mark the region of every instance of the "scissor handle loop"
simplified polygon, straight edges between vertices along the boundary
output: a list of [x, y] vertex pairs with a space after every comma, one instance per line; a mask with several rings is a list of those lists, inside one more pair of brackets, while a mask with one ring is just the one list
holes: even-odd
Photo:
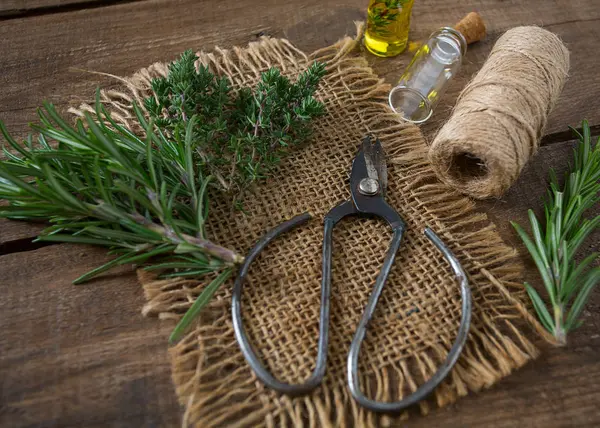
[[[321, 383], [325, 373], [327, 356], [329, 313], [329, 308], [331, 281], [324, 276], [321, 291], [321, 303], [318, 348], [316, 366], [307, 380], [301, 384], [292, 384], [281, 382], [272, 375], [262, 363], [254, 351], [243, 326], [243, 320], [241, 307], [242, 287], [252, 262], [269, 243], [280, 235], [312, 219], [310, 214], [304, 213], [280, 224], [262, 237], [247, 255], [234, 284], [232, 298], [232, 315], [234, 332], [243, 354], [248, 363], [259, 379], [270, 388], [284, 394], [295, 396], [307, 394], [314, 389]], [[327, 258], [331, 259], [331, 246], [324, 245], [323, 252], [323, 264]], [[327, 226], [324, 232], [327, 238]], [[331, 240], [331, 229], [328, 234]]]
[[462, 306], [462, 315], [457, 337], [446, 359], [431, 378], [423, 384], [414, 392], [400, 401], [388, 402], [373, 400], [365, 396], [360, 389], [358, 373], [358, 359], [361, 345], [364, 339], [369, 322], [373, 314], [394, 258], [391, 252], [395, 245], [399, 245], [403, 230], [395, 230], [391, 246], [386, 255], [383, 267], [377, 279], [366, 308], [360, 321], [352, 341], [347, 361], [347, 375], [349, 388], [356, 401], [362, 406], [372, 411], [377, 412], [393, 413], [401, 411], [427, 397], [446, 377], [456, 363], [465, 344], [468, 334], [471, 318], [471, 294], [467, 277], [458, 260], [450, 250], [431, 229], [425, 228], [425, 234], [440, 251], [451, 266], [460, 283]]
[[[383, 402], [370, 399], [363, 394], [360, 388], [358, 374], [358, 357], [367, 329], [400, 246], [405, 227], [404, 223], [398, 215], [384, 207], [381, 212], [371, 213], [384, 218], [392, 226], [393, 236], [369, 299], [352, 341], [347, 362], [348, 385], [352, 395], [359, 404], [372, 411], [389, 413], [398, 412], [420, 401], [431, 393], [449, 373], [455, 364], [466, 342], [471, 320], [471, 295], [467, 277], [458, 260], [450, 250], [431, 229], [425, 228], [425, 234], [440, 251], [451, 266], [460, 283], [462, 303], [462, 315], [457, 337], [446, 359], [433, 376], [413, 393], [400, 401], [390, 402]], [[323, 244], [321, 300], [318, 347], [316, 363], [314, 370], [306, 381], [300, 384], [290, 384], [279, 381], [266, 368], [255, 353], [244, 329], [241, 307], [242, 287], [252, 262], [269, 243], [280, 235], [308, 221], [312, 217], [307, 212], [282, 223], [263, 236], [247, 255], [234, 284], [232, 299], [232, 316], [235, 335], [245, 358], [258, 378], [270, 388], [281, 393], [294, 396], [308, 394], [320, 384], [325, 374], [329, 331], [332, 247], [332, 236], [335, 225], [346, 216], [356, 214], [365, 214], [356, 211], [353, 202], [347, 201], [336, 206], [325, 216]]]

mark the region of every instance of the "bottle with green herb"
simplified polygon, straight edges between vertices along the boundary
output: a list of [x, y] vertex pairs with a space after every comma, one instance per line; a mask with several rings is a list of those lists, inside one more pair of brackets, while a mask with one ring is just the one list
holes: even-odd
[[367, 13], [368, 14], [367, 25], [364, 42], [366, 47], [369, 51], [377, 56], [388, 57], [397, 55], [404, 51], [408, 43], [411, 12], [415, 0], [370, 0]]

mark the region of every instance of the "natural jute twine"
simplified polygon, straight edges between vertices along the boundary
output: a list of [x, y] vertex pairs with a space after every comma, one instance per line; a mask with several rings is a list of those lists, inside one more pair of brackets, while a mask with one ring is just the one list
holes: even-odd
[[[433, 374], [454, 342], [460, 319], [460, 294], [458, 285], [444, 259], [422, 233], [424, 226], [432, 227], [452, 249], [468, 272], [473, 294], [472, 327], [463, 354], [447, 379], [420, 408], [424, 413], [433, 405], [443, 406], [472, 391], [488, 387], [537, 355], [537, 350], [523, 333], [527, 308], [519, 302], [525, 297], [515, 250], [503, 244], [494, 227], [483, 214], [473, 212], [473, 202], [437, 180], [427, 160], [427, 146], [418, 128], [402, 121], [387, 107], [388, 86], [368, 67], [367, 60], [356, 52], [361, 43], [359, 38], [348, 38], [308, 56], [285, 40], [264, 38], [245, 47], [199, 54], [200, 61], [220, 75], [227, 75], [236, 87], [256, 84], [262, 72], [275, 65], [293, 79], [314, 60], [326, 61], [328, 69], [317, 95], [327, 106], [327, 114], [314, 122], [315, 135], [308, 144], [291, 152], [271, 179], [261, 183], [243, 203], [248, 214], [231, 212], [230, 198], [212, 194], [207, 234], [216, 241], [245, 254], [265, 231], [297, 214], [310, 211], [315, 219], [271, 243], [253, 264], [243, 294], [244, 322], [256, 351], [279, 379], [300, 383], [314, 368], [319, 320], [323, 216], [334, 204], [349, 197], [348, 184], [349, 170], [363, 134], [377, 134], [387, 151], [389, 186], [386, 199], [405, 219], [409, 226], [360, 355], [361, 382], [368, 394], [381, 400], [398, 399], [412, 391]], [[355, 404], [346, 387], [345, 363], [350, 342], [389, 244], [390, 230], [383, 222], [372, 219], [353, 219], [339, 223], [334, 232], [329, 358], [324, 383], [308, 396], [293, 398], [273, 392], [257, 380], [241, 354], [231, 326], [231, 282], [224, 285], [184, 339], [170, 350], [173, 379], [182, 408], [185, 427], [260, 426], [362, 427], [394, 423], [388, 416], [376, 415]], [[191, 279], [159, 279], [140, 270], [139, 277], [148, 301], [142, 312], [174, 322], [188, 309], [207, 283]], [[168, 72], [165, 63], [151, 66], [124, 80], [125, 88], [101, 91], [101, 97], [120, 123], [130, 127], [135, 121], [131, 104], [150, 94], [150, 79]], [[75, 113], [94, 110], [91, 105], [82, 105]]]
[[557, 101], [568, 74], [569, 66], [569, 52], [557, 36], [539, 27], [529, 26], [511, 29], [500, 37], [480, 71], [460, 94], [452, 115], [435, 137], [429, 151], [429, 158], [438, 177], [457, 190], [476, 198], [499, 197], [515, 182], [524, 166], [537, 149], [549, 114]]

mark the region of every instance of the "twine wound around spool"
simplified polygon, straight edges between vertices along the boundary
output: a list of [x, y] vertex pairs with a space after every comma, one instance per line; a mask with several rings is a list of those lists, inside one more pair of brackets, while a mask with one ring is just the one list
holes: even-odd
[[549, 115], [556, 103], [568, 75], [569, 65], [569, 52], [557, 35], [539, 27], [528, 26], [511, 29], [499, 38], [481, 69], [461, 93], [451, 116], [435, 137], [429, 151], [429, 157], [438, 178], [461, 192], [476, 198], [499, 197], [515, 182], [527, 162], [536, 151]]

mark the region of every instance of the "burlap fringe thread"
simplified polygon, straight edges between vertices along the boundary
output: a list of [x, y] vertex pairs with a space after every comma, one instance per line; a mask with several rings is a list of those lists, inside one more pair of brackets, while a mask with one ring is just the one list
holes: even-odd
[[[264, 38], [246, 47], [199, 54], [201, 61], [217, 73], [228, 75], [235, 86], [254, 84], [262, 71], [274, 65], [290, 76], [296, 74], [314, 60], [326, 61], [328, 71], [318, 96], [327, 104], [329, 115], [318, 122], [312, 144], [291, 154], [274, 179], [262, 185], [249, 205], [250, 216], [239, 215], [227, 223], [226, 201], [218, 202], [209, 232], [219, 237], [219, 242], [245, 252], [266, 229], [309, 208], [319, 219], [333, 203], [348, 196], [344, 180], [361, 133], [375, 132], [384, 142], [390, 165], [390, 203], [401, 211], [410, 226], [382, 302], [383, 320], [375, 320], [361, 356], [361, 371], [370, 396], [386, 400], [397, 399], [431, 376], [452, 345], [460, 316], [460, 294], [443, 260], [419, 233], [426, 224], [434, 228], [457, 254], [470, 276], [474, 299], [473, 324], [465, 350], [450, 377], [434, 393], [435, 404], [442, 407], [471, 392], [488, 387], [538, 355], [536, 347], [520, 332], [524, 323], [536, 323], [520, 300], [524, 297], [516, 251], [506, 246], [484, 214], [473, 213], [473, 202], [438, 182], [427, 160], [427, 147], [417, 127], [398, 121], [385, 104], [389, 87], [374, 74], [363, 57], [351, 54], [359, 44], [362, 26], [358, 25], [358, 38], [347, 38], [307, 56], [285, 40]], [[347, 391], [344, 373], [346, 350], [387, 246], [388, 232], [375, 222], [361, 221], [336, 229], [330, 355], [325, 383], [311, 395], [294, 399], [273, 393], [258, 382], [243, 358], [234, 337], [230, 317], [230, 285], [222, 288], [193, 330], [171, 352], [173, 378], [179, 400], [184, 407], [183, 426], [372, 426], [392, 423], [390, 417], [373, 414], [358, 406]], [[256, 286], [259, 281], [253, 273], [244, 295], [245, 318], [252, 339], [268, 364], [283, 380], [300, 381], [310, 372], [314, 359], [319, 303], [321, 221], [316, 220], [293, 236], [293, 241], [271, 244], [276, 249], [257, 261], [252, 269], [276, 278], [277, 292], [272, 282]], [[179, 319], [205, 285], [185, 279], [160, 280], [140, 270], [139, 275], [147, 300], [142, 313], [166, 319]], [[101, 90], [101, 98], [119, 122], [130, 127], [133, 120], [132, 103], [149, 95], [151, 78], [167, 74], [166, 64], [155, 64], [122, 81], [126, 90]], [[83, 104], [74, 114], [94, 111], [91, 105]], [[281, 290], [290, 283], [301, 283], [303, 289]], [[426, 414], [431, 402], [419, 405]]]

